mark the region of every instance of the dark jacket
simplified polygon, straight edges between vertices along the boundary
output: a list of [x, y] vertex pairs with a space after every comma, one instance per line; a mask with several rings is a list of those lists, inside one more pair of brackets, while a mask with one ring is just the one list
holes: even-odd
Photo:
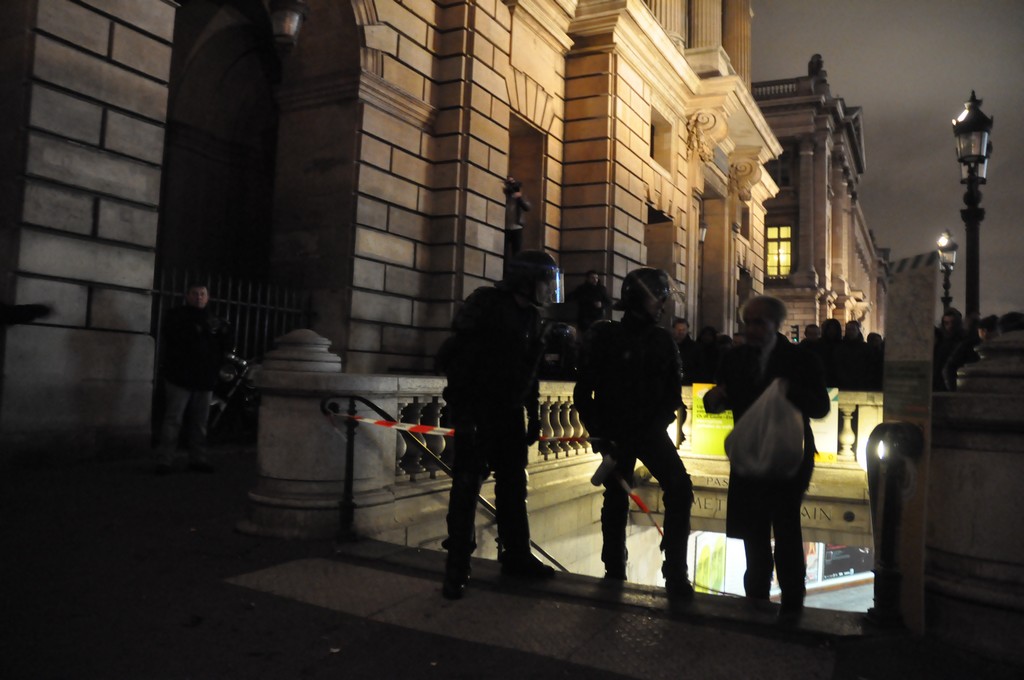
[[742, 538], [749, 519], [748, 511], [763, 511], [765, 500], [777, 492], [800, 495], [807, 489], [813, 471], [815, 447], [809, 419], [825, 417], [831, 408], [820, 360], [815, 355], [796, 345], [780, 334], [768, 360], [764, 375], [758, 377], [761, 349], [743, 344], [731, 350], [723, 359], [717, 382], [726, 388], [730, 407], [737, 422], [775, 378], [784, 377], [788, 383], [787, 398], [803, 413], [804, 427], [804, 457], [800, 470], [793, 479], [780, 481], [754, 480], [731, 475], [728, 496], [727, 534]]
[[682, 366], [683, 385], [692, 385], [698, 373], [698, 358], [699, 348], [696, 342], [692, 338], [687, 335], [682, 341], [677, 344], [678, 349]]
[[229, 325], [206, 309], [200, 309], [189, 306], [183, 306], [171, 310], [166, 317], [162, 336], [163, 350], [163, 379], [181, 387], [193, 390], [211, 390], [216, 386], [219, 372], [225, 354], [231, 351], [232, 345]]
[[593, 325], [585, 337], [577, 382], [574, 392], [574, 402], [584, 424], [592, 436], [618, 441], [659, 430], [664, 431], [682, 407], [681, 390], [682, 381], [680, 360], [676, 344], [668, 331], [651, 322], [627, 313], [621, 322], [607, 321]]
[[585, 282], [569, 293], [567, 300], [577, 303], [577, 321], [581, 331], [586, 331], [593, 323], [605, 319], [612, 303], [611, 299], [604, 285]]
[[489, 286], [479, 288], [470, 295], [456, 314], [452, 324], [453, 335], [443, 344], [438, 356], [438, 367], [449, 379], [443, 396], [460, 418], [485, 419], [495, 410], [527, 407], [530, 416], [536, 418], [539, 394], [538, 369], [544, 350], [539, 311], [532, 306], [519, 306], [512, 291]]

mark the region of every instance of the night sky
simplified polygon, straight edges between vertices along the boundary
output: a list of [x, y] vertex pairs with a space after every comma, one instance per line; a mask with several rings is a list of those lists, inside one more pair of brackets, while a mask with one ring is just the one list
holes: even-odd
[[[987, 185], [982, 186], [982, 207], [987, 212], [980, 230], [980, 306], [982, 315], [1024, 310], [1024, 219], [1024, 0], [753, 0], [752, 63], [754, 82], [806, 75], [810, 56], [821, 53], [833, 95], [863, 109], [866, 165], [858, 193], [867, 223], [880, 247], [890, 247], [893, 261], [932, 250], [939, 235], [947, 228], [961, 247], [952, 280], [953, 307], [964, 308], [965, 235], [961, 214], [963, 192], [951, 124], [974, 89], [982, 101], [982, 111], [994, 119]], [[939, 318], [941, 286], [937, 285], [934, 304]]]

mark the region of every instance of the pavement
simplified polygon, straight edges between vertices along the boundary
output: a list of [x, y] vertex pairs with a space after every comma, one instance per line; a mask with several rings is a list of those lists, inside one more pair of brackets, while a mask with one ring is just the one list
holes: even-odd
[[796, 626], [779, 625], [772, 611], [751, 610], [741, 599], [699, 594], [692, 604], [671, 606], [661, 589], [627, 584], [615, 587], [590, 577], [565, 574], [539, 584], [503, 577], [493, 561], [475, 560], [473, 578], [463, 600], [450, 603], [439, 594], [444, 554], [370, 541], [292, 541], [250, 536], [235, 531], [256, 478], [255, 451], [237, 444], [216, 449], [217, 472], [155, 476], [150, 458], [36, 467], [6, 467], [0, 474], [0, 678], [220, 679], [391, 678], [634, 678], [902, 680], [933, 678], [1021, 678], [1024, 671], [945, 644], [914, 638], [901, 629], [872, 629], [859, 613], [809, 609]]

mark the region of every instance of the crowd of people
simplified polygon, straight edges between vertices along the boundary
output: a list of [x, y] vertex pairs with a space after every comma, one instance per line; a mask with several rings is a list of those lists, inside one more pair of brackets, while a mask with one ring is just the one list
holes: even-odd
[[989, 342], [1002, 333], [1024, 329], [1024, 313], [1011, 312], [999, 317], [992, 315], [981, 317], [978, 313], [970, 314], [966, 320], [958, 309], [952, 307], [945, 310], [939, 325], [935, 330], [935, 339], [933, 361], [933, 392], [956, 391], [957, 387], [958, 372], [967, 365], [977, 362], [981, 358], [979, 352], [985, 343]]

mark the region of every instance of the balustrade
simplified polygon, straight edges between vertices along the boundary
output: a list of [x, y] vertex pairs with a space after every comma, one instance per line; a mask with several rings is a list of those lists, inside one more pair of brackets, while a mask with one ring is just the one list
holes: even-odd
[[[573, 382], [546, 381], [541, 383], [540, 402], [541, 440], [531, 453], [530, 463], [564, 460], [593, 452], [586, 430], [573, 403]], [[864, 463], [867, 438], [874, 426], [881, 422], [883, 396], [878, 392], [862, 392], [840, 391], [838, 399], [835, 438], [835, 446], [829, 450], [838, 451], [836, 463], [824, 462], [822, 466], [835, 465], [846, 467]], [[404, 424], [439, 426], [447, 426], [446, 406], [439, 392], [444, 383], [439, 380], [437, 393], [399, 394], [397, 419]], [[414, 482], [437, 479], [440, 466], [419, 447], [408, 445], [397, 433], [395, 469], [397, 482]], [[691, 388], [685, 385], [682, 395], [686, 416], [682, 421], [678, 418], [672, 430], [678, 450], [684, 457], [702, 454], [691, 449], [693, 401]], [[453, 448], [445, 437], [437, 435], [410, 435], [421, 437], [428, 449], [450, 465]]]

